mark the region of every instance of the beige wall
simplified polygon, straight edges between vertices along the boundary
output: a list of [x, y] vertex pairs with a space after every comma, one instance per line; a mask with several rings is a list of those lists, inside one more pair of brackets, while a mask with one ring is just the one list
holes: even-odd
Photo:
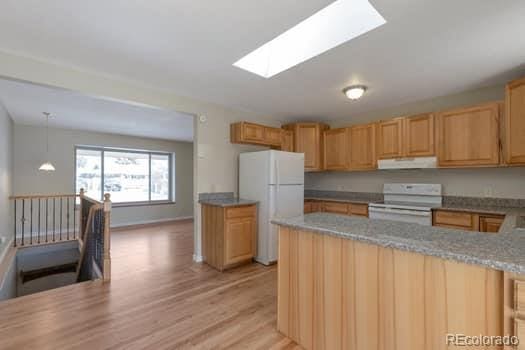
[[[229, 122], [235, 120], [256, 120], [263, 123], [272, 123], [263, 116], [241, 111], [232, 110], [221, 106], [174, 94], [170, 92], [149, 87], [137, 82], [70, 67], [60, 66], [50, 62], [0, 52], [0, 77], [4, 77], [68, 89], [89, 95], [103, 97], [125, 102], [130, 102], [188, 113], [196, 116], [205, 115], [208, 120], [205, 124], [195, 120], [194, 137], [194, 199], [198, 198], [198, 192], [221, 191], [237, 191], [237, 156], [240, 151], [248, 148], [229, 145]], [[197, 260], [200, 256], [200, 207], [195, 201], [195, 253]], [[199, 150], [203, 150], [202, 157], [198, 157]]]
[[8, 197], [12, 194], [12, 166], [13, 122], [2, 104], [0, 102], [0, 239], [5, 238], [4, 242], [0, 242], [0, 262], [8, 242], [8, 237], [12, 237], [11, 204], [10, 206]]
[[[395, 182], [438, 183], [443, 184], [444, 194], [451, 195], [485, 197], [525, 198], [525, 168], [490, 168], [468, 169], [438, 169], [416, 170], [390, 170], [363, 172], [331, 172], [306, 175], [306, 188], [311, 189], [368, 192], [382, 192], [382, 183]], [[338, 127], [394, 117], [440, 110], [485, 102], [501, 100], [504, 98], [504, 85], [499, 85], [453, 95], [445, 96], [368, 113], [350, 118], [330, 122], [331, 127]]]
[[15, 125], [14, 130], [14, 193], [18, 195], [33, 194], [74, 193], [74, 173], [75, 169], [74, 156], [74, 145], [84, 145], [114, 147], [171, 152], [175, 153], [176, 204], [127, 207], [115, 207], [112, 214], [112, 226], [159, 221], [193, 216], [193, 144], [186, 142], [178, 142], [91, 132], [50, 128], [49, 160], [54, 164], [56, 171], [47, 173], [39, 171], [38, 166], [46, 159], [45, 148], [45, 128], [31, 126]]

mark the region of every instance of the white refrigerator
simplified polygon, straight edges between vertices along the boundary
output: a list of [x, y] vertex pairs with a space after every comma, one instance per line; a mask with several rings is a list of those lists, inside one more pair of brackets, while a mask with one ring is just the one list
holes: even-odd
[[257, 152], [244, 153], [240, 154], [239, 175], [239, 194], [241, 198], [259, 201], [258, 212], [258, 232], [256, 261], [268, 265], [276, 261], [278, 256], [278, 231], [277, 226], [270, 223], [273, 218], [288, 218], [303, 215], [304, 205], [304, 154], [270, 150]]

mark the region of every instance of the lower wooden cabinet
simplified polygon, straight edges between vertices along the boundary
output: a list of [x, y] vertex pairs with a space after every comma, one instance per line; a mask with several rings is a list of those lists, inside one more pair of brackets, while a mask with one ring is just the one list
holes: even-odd
[[212, 266], [221, 271], [227, 268], [241, 264], [251, 262], [256, 253], [257, 227], [257, 209], [256, 205], [252, 205], [235, 207], [222, 207], [202, 204], [202, 245], [204, 262]]
[[352, 203], [332, 201], [309, 200], [305, 200], [304, 209], [304, 213], [325, 212], [337, 214], [347, 215], [368, 217], [368, 204], [364, 203]]
[[504, 215], [481, 214], [479, 213], [465, 212], [449, 210], [440, 210], [442, 209], [433, 211], [433, 226], [437, 226], [462, 230], [486, 232], [489, 233], [495, 233], [499, 232], [500, 227], [504, 220]]

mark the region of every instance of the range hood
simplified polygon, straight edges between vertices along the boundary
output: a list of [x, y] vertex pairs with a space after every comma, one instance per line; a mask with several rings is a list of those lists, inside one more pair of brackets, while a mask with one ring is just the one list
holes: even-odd
[[412, 158], [403, 158], [383, 160], [378, 160], [378, 169], [414, 169], [433, 168], [437, 168], [437, 157], [416, 157]]

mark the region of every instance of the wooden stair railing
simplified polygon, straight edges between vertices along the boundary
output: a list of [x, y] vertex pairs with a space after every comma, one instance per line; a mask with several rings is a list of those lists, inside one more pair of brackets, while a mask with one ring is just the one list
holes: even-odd
[[[105, 194], [103, 202], [97, 201], [87, 196], [82, 188], [79, 194], [34, 195], [14, 196], [9, 197], [13, 201], [14, 217], [14, 231], [13, 244], [15, 248], [19, 248], [58, 243], [77, 240], [79, 244], [80, 257], [75, 269], [77, 281], [100, 278], [108, 282], [111, 277], [110, 240], [110, 223], [111, 203], [109, 194]], [[41, 277], [62, 271], [63, 270], [53, 267], [27, 272], [31, 273], [35, 272], [32, 279]], [[77, 198], [79, 198], [79, 203], [77, 206]]]

